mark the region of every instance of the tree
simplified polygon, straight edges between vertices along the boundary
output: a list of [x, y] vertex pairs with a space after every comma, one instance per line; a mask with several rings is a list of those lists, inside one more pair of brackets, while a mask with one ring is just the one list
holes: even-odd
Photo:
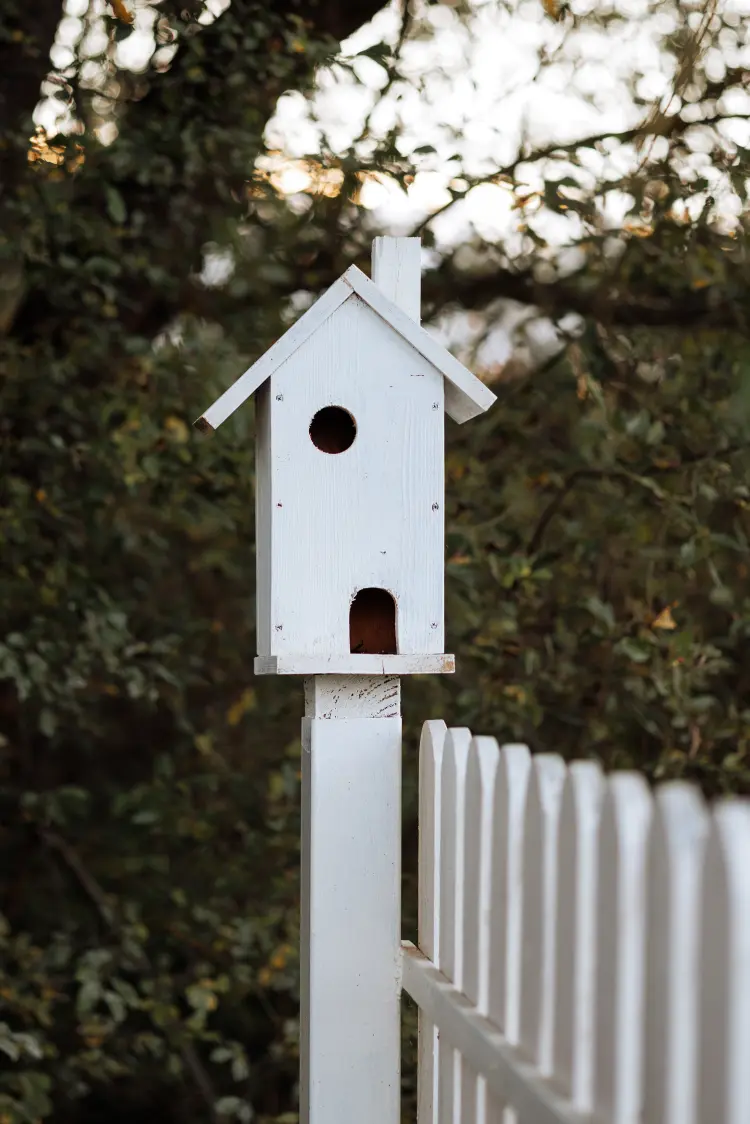
[[[403, 200], [418, 177], [439, 177], [444, 197], [413, 219], [431, 253], [423, 313], [448, 331], [468, 325], [461, 346], [498, 391], [498, 405], [468, 432], [449, 430], [448, 623], [460, 667], [455, 681], [410, 683], [409, 744], [422, 718], [436, 714], [510, 740], [698, 780], [707, 791], [748, 789], [747, 335], [745, 22], [712, 4], [645, 4], [637, 26], [655, 49], [635, 54], [610, 91], [603, 78], [610, 43], [627, 40], [635, 25], [625, 8], [519, 1], [407, 7], [388, 41], [361, 48], [359, 60], [336, 56], [337, 42], [371, 18], [381, 3], [234, 3], [216, 18], [199, 4], [90, 8], [76, 42], [56, 44], [52, 78], [45, 78], [62, 6], [12, 2], [0, 18], [0, 351], [2, 355], [2, 591], [7, 633], [0, 644], [1, 797], [0, 1049], [11, 1062], [0, 1076], [0, 1119], [14, 1123], [51, 1115], [70, 1122], [155, 1111], [172, 1119], [291, 1119], [296, 1075], [298, 758], [296, 686], [248, 679], [253, 637], [252, 411], [241, 410], [213, 441], [191, 434], [190, 422], [351, 260], [363, 264], [380, 216], [363, 204], [372, 186]], [[422, 48], [442, 28], [469, 53], [495, 23], [510, 37], [521, 24], [538, 28], [531, 89], [573, 89], [603, 42], [605, 62], [586, 91], [592, 130], [529, 136], [510, 116], [514, 88], [501, 89], [500, 142], [475, 160], [456, 116], [416, 131], [407, 96], [427, 79]], [[371, 103], [347, 144], [333, 145], [321, 124], [314, 150], [300, 153], [308, 185], [290, 198], [272, 169], [290, 155], [266, 153], [263, 136], [280, 94], [291, 89], [312, 97], [321, 66], [345, 99], [370, 66]], [[144, 70], [127, 69], [117, 45], [151, 26], [155, 41]], [[40, 88], [59, 102], [63, 132], [35, 133], [31, 116]], [[491, 233], [470, 221], [480, 192], [507, 220]], [[502, 328], [515, 347], [501, 362], [489, 346]], [[407, 839], [413, 838], [413, 771], [407, 773]], [[613, 98], [625, 103], [627, 120], [605, 121]], [[472, 80], [463, 58], [443, 81]], [[464, 213], [456, 234], [444, 220]]]

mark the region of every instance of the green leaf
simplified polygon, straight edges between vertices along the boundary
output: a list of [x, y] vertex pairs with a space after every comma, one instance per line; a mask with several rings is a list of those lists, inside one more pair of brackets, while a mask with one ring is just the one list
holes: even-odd
[[615, 652], [624, 656], [635, 663], [646, 663], [650, 658], [652, 649], [647, 645], [633, 638], [625, 637], [619, 641], [615, 646]]
[[588, 610], [595, 618], [604, 623], [609, 631], [613, 630], [615, 626], [615, 622], [614, 611], [611, 605], [603, 602], [596, 596], [591, 596], [585, 600], [585, 605]]
[[107, 213], [115, 225], [123, 225], [127, 217], [127, 212], [124, 200], [117, 188], [110, 184], [105, 184], [105, 191]]

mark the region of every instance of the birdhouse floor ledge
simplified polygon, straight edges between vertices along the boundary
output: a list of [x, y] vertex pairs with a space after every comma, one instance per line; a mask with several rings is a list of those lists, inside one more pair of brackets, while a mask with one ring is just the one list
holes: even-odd
[[451, 674], [455, 672], [455, 655], [440, 653], [416, 654], [343, 654], [339, 655], [302, 655], [256, 656], [254, 663], [254, 670], [256, 675], [391, 675], [428, 674]]

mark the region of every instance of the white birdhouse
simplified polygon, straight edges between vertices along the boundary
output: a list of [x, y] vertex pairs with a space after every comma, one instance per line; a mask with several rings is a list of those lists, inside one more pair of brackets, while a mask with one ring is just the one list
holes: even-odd
[[453, 657], [444, 654], [444, 411], [459, 424], [487, 410], [496, 396], [419, 325], [420, 285], [420, 240], [379, 237], [373, 246], [373, 281], [355, 267], [349, 268], [297, 322], [206, 411], [196, 424], [203, 430], [214, 430], [250, 396], [256, 394], [257, 674], [399, 674], [453, 671]]

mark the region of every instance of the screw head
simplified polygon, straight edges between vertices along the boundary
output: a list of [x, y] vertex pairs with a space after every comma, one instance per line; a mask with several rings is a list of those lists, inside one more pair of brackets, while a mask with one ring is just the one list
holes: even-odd
[[440, 504], [436, 502], [432, 504], [432, 510], [435, 511], [439, 510], [440, 505], [438, 505]]

